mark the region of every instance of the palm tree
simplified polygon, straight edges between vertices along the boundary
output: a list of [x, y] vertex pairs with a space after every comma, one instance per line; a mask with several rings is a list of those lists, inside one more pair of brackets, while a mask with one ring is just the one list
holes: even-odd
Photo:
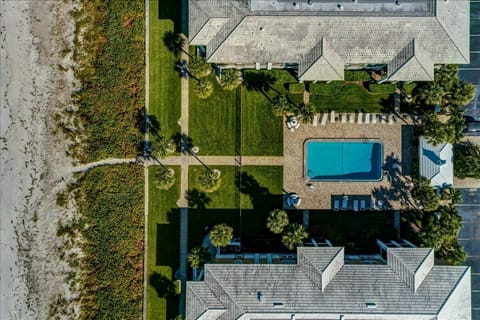
[[454, 146], [454, 175], [459, 178], [462, 179], [469, 177], [471, 178], [480, 179], [480, 147], [477, 145], [469, 141], [463, 142]]
[[206, 77], [210, 74], [212, 70], [211, 66], [203, 57], [199, 56], [196, 56], [191, 58], [188, 64], [188, 70], [194, 77], [198, 78], [202, 78]]
[[424, 116], [422, 120], [422, 127], [423, 133], [426, 137], [429, 143], [431, 143], [434, 145], [438, 145], [447, 141], [448, 137], [448, 132], [447, 134], [446, 126], [442, 123], [441, 123], [436, 113], [431, 112], [427, 112]]
[[200, 268], [207, 262], [211, 259], [211, 257], [210, 253], [206, 248], [202, 247], [196, 247], [191, 250], [191, 251], [187, 259], [191, 268], [197, 269]]
[[213, 84], [209, 81], [208, 80], [200, 79], [197, 83], [193, 90], [194, 92], [199, 98], [204, 99], [208, 98], [213, 92], [214, 88], [213, 89]]
[[435, 211], [439, 206], [439, 198], [436, 193], [434, 188], [430, 184], [430, 180], [422, 177], [414, 181], [414, 186], [411, 192], [412, 197], [416, 200], [425, 211]]
[[297, 247], [303, 245], [303, 241], [308, 237], [308, 232], [304, 229], [303, 225], [297, 224], [298, 223], [294, 223], [287, 226], [286, 230], [282, 236], [282, 242], [286, 248], [290, 249], [288, 250], [293, 250]]
[[240, 84], [240, 72], [236, 70], [230, 69], [226, 69], [221, 72], [219, 81], [222, 88], [222, 89], [230, 91], [235, 90]]
[[215, 225], [212, 229], [210, 233], [210, 240], [213, 246], [218, 247], [224, 247], [228, 245], [231, 241], [233, 237], [233, 228], [225, 224], [218, 224], [220, 225]]
[[175, 181], [175, 172], [172, 168], [162, 167], [164, 166], [159, 166], [156, 171], [155, 174], [155, 182], [154, 180], [155, 186], [159, 189], [163, 190], [167, 190], [169, 189], [174, 185]]
[[453, 90], [451, 89], [457, 84], [458, 80], [458, 65], [443, 65], [435, 71], [435, 79], [438, 84], [442, 87], [445, 92], [449, 92]]
[[315, 106], [313, 104], [309, 104], [301, 103], [298, 108], [297, 110], [297, 114], [301, 119], [303, 123], [310, 123], [312, 122], [315, 110]]
[[154, 145], [154, 149], [153, 152], [156, 158], [163, 158], [167, 157], [171, 153], [175, 152], [176, 146], [175, 147], [175, 142], [171, 139], [162, 136], [160, 137], [159, 137]]
[[452, 86], [451, 92], [449, 94], [449, 103], [454, 105], [461, 106], [465, 105], [472, 101], [475, 95], [475, 87], [470, 83], [463, 81], [461, 81], [456, 84]]
[[216, 191], [221, 185], [222, 180], [221, 177], [221, 171], [216, 169], [212, 170], [206, 168], [198, 175], [197, 180], [199, 184], [199, 188], [203, 191], [207, 193], [210, 193]]
[[272, 109], [276, 116], [283, 116], [287, 113], [291, 111], [290, 108], [291, 110], [290, 104], [286, 96], [282, 95], [276, 95], [272, 100]]
[[267, 227], [271, 232], [276, 234], [280, 234], [289, 223], [289, 220], [287, 212], [283, 210], [279, 209], [273, 209], [275, 210], [271, 211], [267, 219]]
[[418, 93], [419, 98], [427, 105], [432, 106], [437, 105], [441, 105], [441, 103], [442, 99], [445, 94], [444, 88], [438, 83], [436, 82], [429, 82], [419, 88]]

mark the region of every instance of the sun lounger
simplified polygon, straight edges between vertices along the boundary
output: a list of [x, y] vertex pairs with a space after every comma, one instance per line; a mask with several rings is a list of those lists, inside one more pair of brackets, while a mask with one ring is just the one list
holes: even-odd
[[386, 122], [386, 118], [387, 118], [385, 114], [381, 114], [380, 116], [381, 120], [380, 118], [381, 122], [381, 124], [385, 124]]
[[331, 123], [335, 123], [335, 111], [331, 111], [330, 115], [330, 119]]
[[360, 124], [362, 124], [363, 120], [363, 113], [359, 112], [361, 113], [358, 113], [357, 119], [357, 123]]
[[287, 121], [286, 124], [288, 129], [291, 129], [292, 127], [291, 123], [289, 122], [291, 121]]
[[365, 200], [361, 200], [360, 203], [360, 211], [365, 211], [366, 209], [366, 202]]
[[393, 124], [395, 121], [394, 115], [391, 113], [390, 112], [388, 119], [388, 124], [393, 125]]
[[342, 113], [341, 116], [341, 122], [342, 124], [346, 123], [347, 119], [347, 115], [344, 113]]
[[336, 199], [334, 201], [334, 211], [339, 211], [339, 201], [340, 200]]
[[316, 113], [313, 118], [312, 125], [313, 127], [317, 127], [318, 121], [318, 116]]
[[355, 115], [356, 114], [352, 113], [347, 116], [349, 116], [349, 120], [350, 124], [353, 124], [355, 121]]
[[328, 117], [328, 114], [327, 113], [323, 113], [322, 116], [321, 125], [324, 126], [326, 125]]
[[344, 197], [342, 200], [342, 205], [341, 210], [345, 211], [346, 209], [347, 211], [348, 202], [348, 198]]
[[370, 113], [366, 113], [365, 116], [365, 124], [369, 124], [370, 122], [370, 115], [371, 117]]
[[376, 124], [377, 122], [377, 114], [372, 114], [372, 119], [371, 120], [372, 124]]
[[295, 126], [294, 128], [297, 129], [300, 127], [300, 123], [298, 122]]
[[375, 210], [375, 200], [373, 199], [371, 199], [370, 204], [370, 210], [373, 210], [371, 211]]
[[358, 200], [355, 199], [353, 202], [353, 210], [355, 211], [359, 211], [359, 209], [358, 204], [359, 206]]

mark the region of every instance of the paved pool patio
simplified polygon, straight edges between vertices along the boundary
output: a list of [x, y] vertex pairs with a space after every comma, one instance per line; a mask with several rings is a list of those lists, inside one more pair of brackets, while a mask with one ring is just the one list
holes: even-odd
[[[378, 122], [374, 124], [356, 123], [342, 123], [338, 120], [332, 123], [330, 117], [324, 126], [319, 122], [315, 128], [312, 124], [302, 124], [292, 132], [284, 125], [284, 169], [283, 184], [285, 192], [298, 194], [302, 202], [295, 208], [302, 209], [333, 209], [333, 199], [340, 198], [344, 195], [349, 196], [348, 209], [352, 209], [353, 199], [365, 199], [382, 200], [384, 205], [384, 209], [405, 209], [411, 207], [411, 200], [409, 193], [412, 170], [412, 154], [418, 151], [412, 146], [413, 128], [413, 121], [407, 117], [401, 119], [395, 116], [395, 120], [392, 124]], [[350, 139], [362, 141], [375, 140], [383, 143], [384, 153], [384, 174], [382, 180], [374, 182], [321, 182], [309, 181], [304, 174], [304, 142], [309, 139], [329, 139], [333, 140]], [[398, 170], [392, 169], [393, 157], [397, 157], [400, 165]], [[284, 202], [284, 208], [288, 209], [286, 202]], [[367, 207], [369, 208], [369, 201], [367, 200]]]

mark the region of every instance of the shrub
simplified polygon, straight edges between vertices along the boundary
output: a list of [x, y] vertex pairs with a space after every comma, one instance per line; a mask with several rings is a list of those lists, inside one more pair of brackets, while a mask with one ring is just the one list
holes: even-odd
[[373, 93], [385, 94], [390, 93], [394, 93], [396, 89], [396, 85], [394, 84], [388, 83], [380, 84], [376, 83], [372, 83], [370, 84], [369, 85], [369, 91]]
[[240, 84], [240, 77], [241, 73], [237, 70], [231, 69], [224, 69], [226, 70], [222, 70], [222, 72], [220, 76], [219, 82], [222, 89], [229, 91], [235, 90]]
[[280, 234], [289, 223], [289, 220], [287, 212], [283, 210], [279, 209], [273, 209], [275, 210], [271, 211], [267, 219], [267, 227], [271, 232], [276, 234]]
[[193, 268], [197, 269], [203, 267], [203, 265], [211, 259], [211, 257], [210, 253], [206, 248], [202, 247], [196, 247], [191, 250], [191, 251], [188, 257], [188, 261], [191, 268]]
[[208, 98], [213, 92], [214, 88], [212, 83], [211, 82], [207, 80], [202, 79], [197, 82], [197, 83], [193, 90], [197, 97], [204, 99]]
[[210, 193], [216, 191], [221, 185], [222, 180], [221, 177], [221, 171], [216, 169], [212, 170], [205, 169], [198, 175], [197, 180], [199, 184], [199, 188], [203, 191], [207, 193]]
[[367, 71], [361, 70], [354, 70], [356, 71], [350, 70], [345, 70], [345, 81], [369, 81], [371, 80], [371, 76], [370, 75]]
[[155, 184], [156, 188], [163, 190], [167, 190], [171, 188], [175, 183], [175, 172], [172, 168], [168, 168], [161, 166], [159, 166], [156, 171], [155, 174]]
[[277, 95], [273, 97], [272, 102], [272, 107], [273, 111], [276, 116], [283, 116], [289, 112], [291, 111], [291, 107], [287, 97], [286, 97], [282, 95]]
[[215, 225], [212, 229], [210, 233], [210, 240], [213, 246], [218, 247], [224, 247], [228, 245], [231, 241], [233, 237], [233, 229], [229, 226], [225, 224], [218, 224], [220, 225]]
[[310, 84], [310, 94], [326, 95], [330, 96], [339, 94], [342, 92], [342, 88], [343, 84], [342, 81], [332, 81], [329, 83], [314, 83]]
[[194, 77], [201, 78], [207, 77], [211, 72], [212, 70], [211, 65], [206, 62], [205, 58], [197, 56], [196, 56], [192, 58], [191, 58], [188, 64], [188, 70]]

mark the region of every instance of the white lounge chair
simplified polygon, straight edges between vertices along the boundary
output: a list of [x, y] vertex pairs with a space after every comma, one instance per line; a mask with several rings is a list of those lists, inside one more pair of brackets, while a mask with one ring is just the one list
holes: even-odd
[[378, 200], [377, 205], [379, 210], [382, 211], [383, 209], [383, 201], [382, 200]]
[[371, 117], [370, 113], [366, 113], [365, 116], [365, 124], [369, 124], [370, 122], [370, 115]]
[[317, 127], [318, 121], [318, 116], [316, 113], [313, 118], [312, 125], [313, 127]]
[[377, 114], [372, 114], [372, 119], [371, 120], [372, 124], [376, 124], [377, 122]]
[[381, 114], [380, 117], [381, 124], [385, 124], [386, 122], [387, 116], [385, 114]]
[[344, 113], [342, 113], [341, 116], [341, 122], [342, 124], [346, 123], [347, 119], [347, 115]]
[[294, 128], [294, 129], [298, 129], [300, 126], [300, 122], [297, 122], [297, 123]]
[[330, 119], [331, 123], [335, 123], [335, 111], [331, 111], [330, 115]]
[[353, 202], [353, 209], [355, 212], [359, 211], [359, 205], [358, 207], [359, 203], [358, 200], [355, 199]]
[[360, 124], [362, 124], [363, 120], [363, 113], [361, 112], [359, 113], [358, 114], [357, 119], [357, 123]]
[[342, 200], [342, 205], [341, 210], [343, 210], [343, 211], [347, 210], [348, 203], [348, 199], [349, 198], [345, 197]]
[[394, 115], [391, 113], [390, 112], [388, 119], [388, 124], [393, 125], [395, 121]]
[[349, 117], [349, 123], [352, 124], [355, 122], [355, 115], [356, 114], [352, 113], [348, 115]]
[[328, 114], [327, 113], [323, 113], [322, 116], [321, 125], [324, 126], [326, 125], [328, 117]]
[[371, 211], [375, 210], [375, 201], [376, 200], [372, 199], [370, 201], [370, 210], [373, 210]]
[[366, 209], [366, 202], [364, 199], [360, 201], [360, 211], [365, 211]]
[[334, 201], [334, 209], [332, 210], [336, 211], [339, 211], [339, 201], [340, 200], [336, 199]]

